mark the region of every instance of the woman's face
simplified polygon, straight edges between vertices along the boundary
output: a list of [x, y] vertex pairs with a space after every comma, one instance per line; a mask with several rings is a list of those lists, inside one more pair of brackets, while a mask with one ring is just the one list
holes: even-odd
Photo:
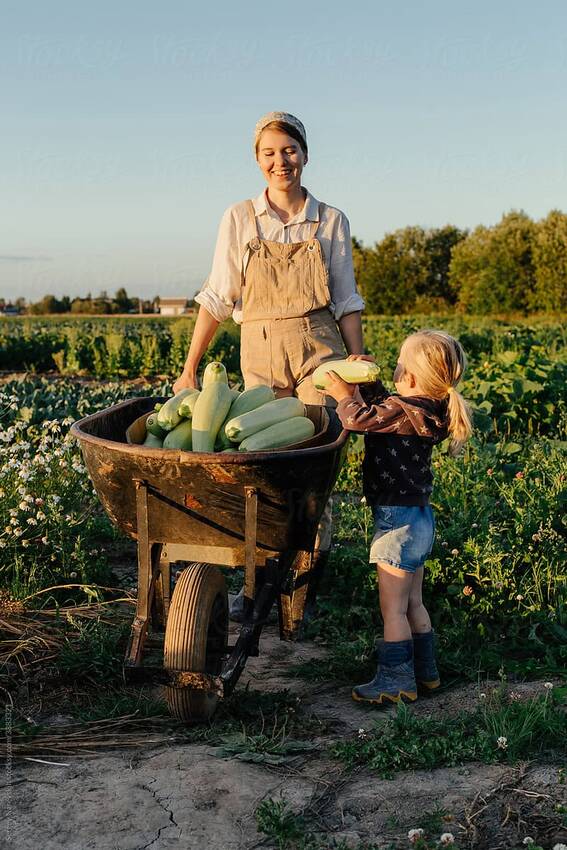
[[300, 186], [303, 168], [307, 161], [307, 157], [300, 145], [294, 138], [279, 130], [266, 128], [262, 134], [259, 141], [257, 159], [260, 168], [267, 182], [268, 187], [281, 191], [288, 192]]

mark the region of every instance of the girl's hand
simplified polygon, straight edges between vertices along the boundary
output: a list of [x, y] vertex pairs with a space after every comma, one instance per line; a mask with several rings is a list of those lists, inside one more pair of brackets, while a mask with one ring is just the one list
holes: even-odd
[[359, 360], [364, 361], [375, 363], [376, 361], [375, 357], [371, 355], [359, 354], [352, 354], [347, 357], [347, 361], [355, 361]]
[[326, 373], [327, 385], [324, 392], [339, 402], [346, 398], [354, 398], [357, 389], [357, 386], [353, 384], [348, 384], [335, 372], [331, 370]]

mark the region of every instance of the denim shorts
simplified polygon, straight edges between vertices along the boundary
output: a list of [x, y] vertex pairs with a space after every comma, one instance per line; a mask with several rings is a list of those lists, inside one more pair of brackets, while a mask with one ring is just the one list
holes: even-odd
[[423, 565], [432, 549], [435, 536], [435, 521], [431, 506], [387, 506], [375, 505], [373, 509], [375, 528], [375, 533], [371, 544], [369, 562], [374, 563], [382, 561], [409, 572], [414, 572]]

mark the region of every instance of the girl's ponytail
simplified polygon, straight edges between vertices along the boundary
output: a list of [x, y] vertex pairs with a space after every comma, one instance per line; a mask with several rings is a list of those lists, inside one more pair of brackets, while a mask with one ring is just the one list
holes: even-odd
[[465, 353], [460, 343], [444, 331], [426, 329], [412, 334], [403, 342], [400, 359], [405, 369], [415, 375], [424, 391], [433, 398], [439, 399], [448, 398], [448, 430], [452, 439], [448, 451], [454, 455], [458, 454], [464, 444], [472, 434], [472, 418], [470, 405], [456, 389], [466, 368], [467, 363]]
[[472, 433], [472, 418], [470, 405], [454, 387], [450, 387], [448, 391], [448, 412], [449, 420], [448, 429], [452, 438], [449, 447], [449, 453], [454, 456], [458, 454]]

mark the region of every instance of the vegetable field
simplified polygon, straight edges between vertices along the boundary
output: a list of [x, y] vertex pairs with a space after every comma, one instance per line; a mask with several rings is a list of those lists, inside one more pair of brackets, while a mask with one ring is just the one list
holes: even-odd
[[[438, 636], [442, 678], [449, 688], [489, 679], [515, 683], [564, 679], [567, 666], [567, 577], [566, 570], [567, 436], [565, 325], [552, 318], [514, 322], [460, 317], [403, 316], [365, 319], [365, 341], [390, 385], [399, 345], [408, 333], [421, 327], [442, 327], [459, 337], [469, 355], [469, 370], [462, 389], [475, 408], [475, 436], [461, 457], [451, 458], [443, 444], [435, 450], [433, 503], [437, 518], [437, 538], [425, 575], [426, 598]], [[69, 426], [76, 419], [134, 395], [168, 395], [185, 359], [193, 320], [125, 319], [35, 319], [0, 321], [0, 607], [0, 685], [13, 692], [35, 676], [44, 657], [55, 678], [121, 690], [120, 665], [127, 635], [123, 614], [114, 624], [103, 614], [63, 616], [58, 639], [43, 640], [40, 630], [15, 641], [9, 614], [35, 611], [35, 623], [50, 622], [51, 637], [58, 611], [92, 609], [133, 593], [136, 578], [132, 546], [113, 529], [94, 493]], [[334, 499], [334, 546], [317, 616], [306, 634], [320, 650], [313, 658], [297, 658], [286, 673], [313, 686], [331, 681], [339, 688], [363, 681], [373, 668], [372, 649], [381, 627], [376, 600], [375, 578], [367, 556], [372, 533], [370, 512], [361, 499], [360, 461], [361, 437], [352, 440]], [[399, 716], [382, 743], [379, 734], [367, 731], [329, 747], [329, 758], [390, 775], [389, 746], [398, 770], [409, 770], [413, 763], [396, 749], [396, 736], [403, 733], [408, 747], [417, 746], [424, 768], [477, 760], [492, 764], [514, 764], [518, 758], [537, 758], [543, 746], [552, 752], [565, 738], [565, 712], [551, 713], [552, 700], [548, 694], [532, 704], [542, 726], [509, 747], [497, 742], [512, 740], [512, 723], [518, 730], [526, 718], [500, 707], [445, 730]], [[232, 383], [238, 382], [239, 330], [230, 323], [221, 327], [206, 359], [224, 362]], [[331, 846], [293, 837], [286, 843], [276, 828], [288, 810], [275, 804], [257, 813], [258, 828], [280, 848], [314, 848]], [[286, 723], [295, 709], [283, 705], [262, 709], [273, 724], [273, 739], [263, 723], [256, 755], [287, 739]], [[451, 756], [428, 750], [427, 740], [447, 734], [457, 743]], [[119, 697], [96, 716], [75, 714], [93, 720], [116, 715]], [[240, 713], [230, 734], [249, 723]], [[565, 700], [564, 688], [555, 686], [555, 701]], [[541, 730], [554, 728], [555, 745]], [[226, 732], [227, 714], [216, 721]], [[145, 713], [160, 712], [153, 702]], [[21, 735], [31, 734], [22, 720]], [[307, 724], [309, 740], [317, 733]], [[79, 698], [74, 712], [85, 709]], [[145, 714], [139, 702], [134, 711]]]

